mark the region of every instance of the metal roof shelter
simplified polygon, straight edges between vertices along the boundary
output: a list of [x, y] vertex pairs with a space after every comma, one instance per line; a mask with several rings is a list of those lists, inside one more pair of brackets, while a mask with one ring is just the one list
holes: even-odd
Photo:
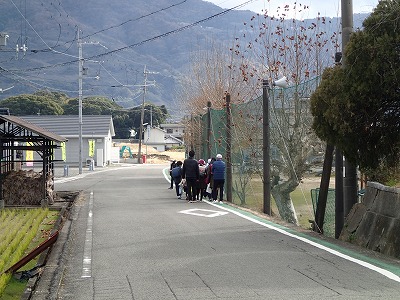
[[[15, 158], [16, 151], [31, 150], [37, 152], [42, 159], [34, 162], [42, 162], [43, 168], [43, 197], [44, 205], [48, 204], [46, 192], [48, 188], [48, 176], [54, 177], [54, 163], [53, 156], [54, 150], [60, 147], [59, 143], [66, 141], [66, 138], [53, 133], [15, 116], [5, 115], [0, 115], [0, 158], [1, 162], [0, 173], [0, 208], [4, 208], [3, 189], [3, 179], [5, 174], [15, 169], [15, 162], [17, 161]], [[20, 160], [19, 158], [18, 162], [27, 162], [24, 160]]]

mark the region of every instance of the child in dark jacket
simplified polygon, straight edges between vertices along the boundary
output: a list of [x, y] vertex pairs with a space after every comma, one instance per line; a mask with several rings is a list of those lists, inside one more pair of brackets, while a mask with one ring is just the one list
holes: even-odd
[[181, 169], [182, 163], [183, 162], [179, 161], [176, 163], [176, 167], [174, 167], [171, 171], [171, 176], [172, 176], [174, 183], [175, 181], [176, 194], [179, 199], [181, 199], [182, 189], [181, 191], [182, 187], [180, 184], [182, 180], [182, 167]]

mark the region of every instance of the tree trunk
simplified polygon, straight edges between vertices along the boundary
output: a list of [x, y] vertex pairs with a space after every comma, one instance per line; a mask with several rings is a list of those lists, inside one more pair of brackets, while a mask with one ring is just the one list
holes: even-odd
[[298, 181], [291, 179], [289, 180], [277, 185], [272, 188], [271, 193], [276, 203], [281, 218], [287, 222], [297, 225], [299, 225], [297, 217], [293, 203], [290, 197], [290, 193], [295, 190], [298, 185]]

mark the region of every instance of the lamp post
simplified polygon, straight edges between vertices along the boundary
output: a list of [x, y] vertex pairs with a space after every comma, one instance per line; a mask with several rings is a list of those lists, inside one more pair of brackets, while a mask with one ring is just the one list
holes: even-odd
[[[268, 80], [263, 80], [263, 143], [263, 212], [271, 216], [271, 192], [270, 169], [270, 133], [269, 100], [269, 95], [270, 85]], [[288, 87], [287, 86], [286, 76], [272, 83], [273, 86], [283, 87], [282, 88]]]

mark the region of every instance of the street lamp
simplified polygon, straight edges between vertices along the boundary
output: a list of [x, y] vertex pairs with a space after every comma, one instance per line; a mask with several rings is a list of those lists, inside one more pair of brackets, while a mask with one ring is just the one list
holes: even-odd
[[[268, 80], [263, 80], [263, 210], [265, 214], [271, 215], [271, 193], [270, 170], [270, 130], [269, 103], [269, 90], [271, 89], [270, 84]], [[287, 81], [286, 76], [276, 81], [272, 82], [272, 86], [277, 86], [283, 88], [287, 88]]]

